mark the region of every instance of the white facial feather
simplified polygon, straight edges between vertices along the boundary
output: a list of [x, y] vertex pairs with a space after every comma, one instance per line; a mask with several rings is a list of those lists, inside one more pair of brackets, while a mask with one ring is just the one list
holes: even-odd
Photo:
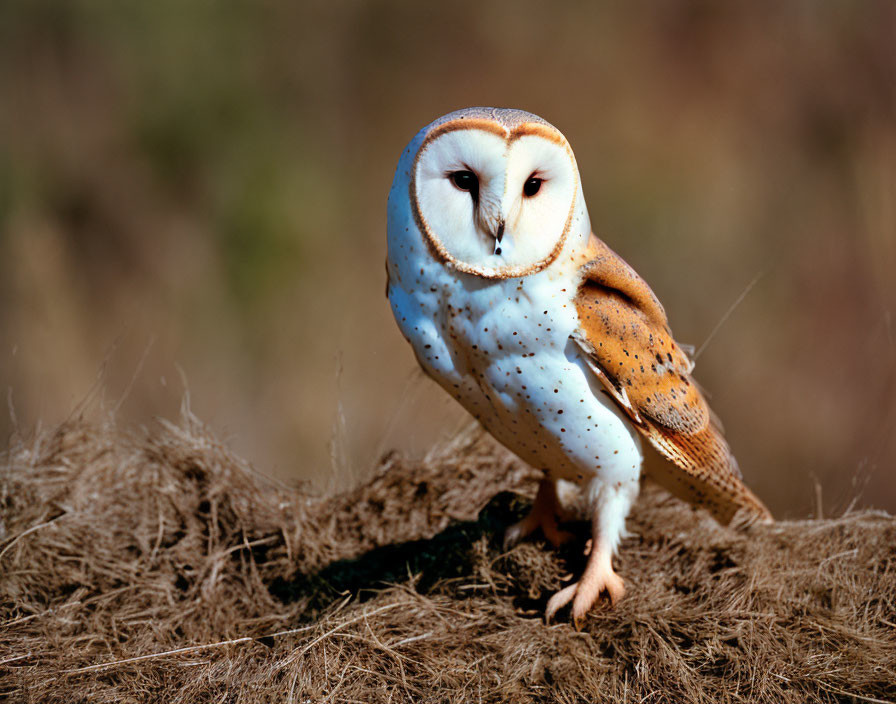
[[[410, 197], [420, 226], [440, 254], [461, 270], [496, 278], [531, 273], [546, 266], [558, 252], [568, 234], [578, 195], [578, 175], [573, 155], [561, 134], [552, 128], [537, 125], [534, 133], [513, 133], [510, 129], [496, 130], [493, 122], [484, 130], [475, 120], [468, 124], [460, 121], [446, 125], [428, 135], [419, 148], [411, 165]], [[452, 178], [458, 172], [472, 172], [476, 190], [461, 190]], [[540, 185], [535, 193], [527, 195], [523, 188], [529, 179], [536, 179]]]
[[[479, 130], [460, 130], [447, 133], [428, 144], [418, 158], [414, 186], [419, 214], [434, 235], [456, 259], [499, 267], [501, 262], [488, 259], [493, 255], [493, 228], [497, 226], [505, 184], [504, 154], [506, 149], [505, 140], [497, 135]], [[479, 187], [477, 203], [469, 192], [460, 190], [451, 180], [451, 173], [468, 170], [476, 174]]]

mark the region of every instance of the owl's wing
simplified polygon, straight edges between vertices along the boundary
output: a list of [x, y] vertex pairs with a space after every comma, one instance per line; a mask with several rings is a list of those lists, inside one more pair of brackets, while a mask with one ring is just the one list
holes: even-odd
[[653, 472], [650, 476], [677, 496], [708, 509], [720, 523], [727, 524], [740, 509], [745, 509], [754, 519], [771, 520], [770, 512], [742, 481], [738, 466], [706, 401], [690, 375], [694, 365], [687, 353], [672, 337], [664, 309], [649, 287], [630, 266], [593, 234], [589, 243], [589, 259], [580, 270], [583, 278], [575, 300], [580, 324], [573, 337], [585, 352], [587, 361], [610, 395], [657, 450], [673, 463]]

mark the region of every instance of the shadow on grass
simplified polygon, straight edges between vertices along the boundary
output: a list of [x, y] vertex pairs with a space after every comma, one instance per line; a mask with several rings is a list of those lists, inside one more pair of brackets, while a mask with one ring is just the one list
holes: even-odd
[[[361, 602], [373, 597], [377, 591], [388, 585], [405, 581], [411, 575], [417, 576], [415, 589], [423, 594], [430, 591], [434, 585], [445, 580], [473, 575], [471, 556], [472, 545], [485, 535], [492, 550], [500, 551], [504, 532], [507, 527], [524, 516], [529, 508], [528, 502], [510, 492], [502, 492], [494, 497], [480, 513], [477, 520], [455, 524], [429, 539], [422, 539], [381, 546], [355, 558], [339, 560], [310, 575], [302, 575], [291, 581], [279, 579], [271, 583], [269, 590], [274, 597], [282, 601], [293, 601], [307, 597], [309, 613], [319, 611], [341, 596], [351, 593]], [[575, 561], [575, 549], [568, 555], [565, 549], [560, 554]]]

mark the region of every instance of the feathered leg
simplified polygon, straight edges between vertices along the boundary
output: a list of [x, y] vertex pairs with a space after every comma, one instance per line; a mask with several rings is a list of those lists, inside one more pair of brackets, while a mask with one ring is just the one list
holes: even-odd
[[612, 559], [624, 530], [625, 520], [640, 488], [637, 479], [623, 482], [608, 483], [595, 477], [590, 486], [592, 519], [592, 540], [586, 568], [580, 580], [556, 593], [549, 601], [546, 608], [546, 620], [550, 621], [557, 612], [572, 600], [572, 616], [575, 627], [579, 629], [586, 614], [592, 608], [602, 592], [606, 591], [612, 604], [617, 603], [625, 593], [624, 582], [612, 569]]

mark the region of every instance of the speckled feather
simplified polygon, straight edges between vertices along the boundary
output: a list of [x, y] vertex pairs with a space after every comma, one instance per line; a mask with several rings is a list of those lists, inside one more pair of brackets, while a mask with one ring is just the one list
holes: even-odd
[[690, 377], [694, 364], [673, 338], [663, 308], [649, 287], [628, 264], [593, 235], [588, 246], [592, 256], [582, 269], [583, 280], [575, 300], [581, 327], [573, 336], [587, 353], [593, 369], [611, 395], [655, 448], [676, 466], [664, 468], [656, 479], [680, 497], [709, 509], [720, 522], [727, 524], [741, 507], [759, 519], [771, 518], [768, 510], [741, 480], [739, 468], [700, 390]]

